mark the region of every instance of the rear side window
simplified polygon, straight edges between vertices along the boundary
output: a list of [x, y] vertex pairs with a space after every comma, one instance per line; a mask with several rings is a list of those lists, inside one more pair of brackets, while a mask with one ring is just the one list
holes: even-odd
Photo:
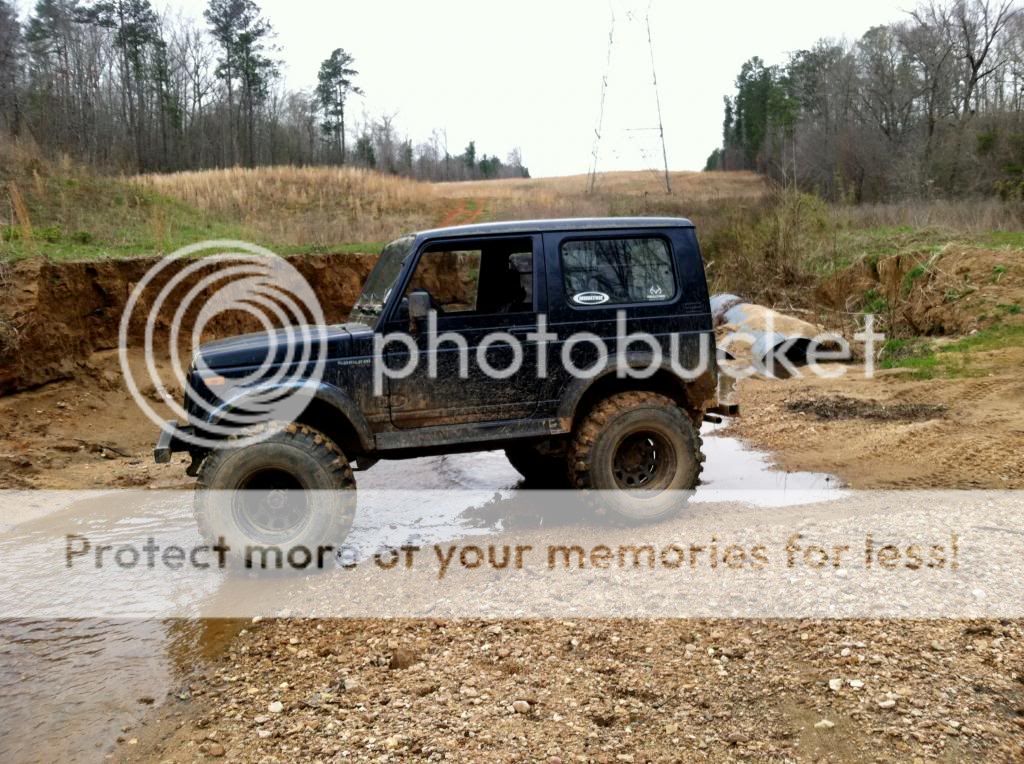
[[671, 255], [667, 241], [658, 237], [639, 238], [611, 238], [570, 240], [561, 244], [561, 260], [565, 291], [570, 304], [577, 306], [621, 304], [666, 301], [675, 297], [676, 287]]

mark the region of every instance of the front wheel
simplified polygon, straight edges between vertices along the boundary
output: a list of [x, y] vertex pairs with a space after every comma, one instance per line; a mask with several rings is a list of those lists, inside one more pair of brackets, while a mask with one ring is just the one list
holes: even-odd
[[632, 391], [613, 395], [596, 405], [578, 426], [569, 453], [569, 476], [577, 488], [596, 492], [590, 496], [598, 506], [627, 521], [656, 521], [668, 516], [684, 506], [698, 482], [704, 460], [699, 432], [686, 412], [667, 396], [645, 391]]
[[200, 466], [195, 503], [196, 519], [203, 536], [212, 541], [223, 539], [233, 559], [242, 561], [249, 567], [302, 569], [326, 565], [347, 536], [355, 516], [355, 481], [348, 460], [333, 441], [308, 426], [293, 423], [268, 425], [269, 432], [263, 439], [242, 447], [232, 447], [230, 438], [223, 447], [210, 453]]

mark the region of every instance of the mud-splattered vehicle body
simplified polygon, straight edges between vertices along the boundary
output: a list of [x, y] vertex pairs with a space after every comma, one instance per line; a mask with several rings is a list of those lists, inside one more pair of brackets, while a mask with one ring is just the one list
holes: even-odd
[[[268, 334], [251, 334], [203, 345], [200, 352], [204, 373], [193, 370], [188, 383], [199, 397], [218, 403], [208, 411], [192, 408], [190, 423], [165, 427], [155, 450], [156, 461], [167, 461], [174, 451], [191, 451], [190, 474], [198, 474], [202, 485], [230, 488], [252, 487], [243, 474], [280, 459], [272, 447], [291, 441], [295, 452], [310, 451], [310, 460], [286, 464], [283, 469], [306, 470], [335, 464], [315, 482], [298, 475], [294, 485], [347, 488], [355, 485], [349, 465], [365, 470], [377, 461], [460, 451], [505, 449], [513, 465], [536, 485], [603, 489], [688, 489], [696, 484], [702, 460], [698, 427], [715, 400], [716, 376], [713, 328], [704, 269], [694, 226], [682, 218], [606, 218], [495, 223], [428, 230], [399, 239], [385, 248], [346, 324], [325, 328], [326, 360], [318, 379], [310, 381], [309, 402], [290, 427], [255, 445], [235, 449], [229, 437], [220, 448], [198, 448], [188, 442], [225, 411], [244, 404], [245, 390], [226, 396], [210, 380], [226, 388], [232, 378], [247, 375], [268, 357]], [[661, 515], [657, 501], [643, 512], [645, 519]], [[394, 370], [413, 368], [403, 377]], [[388, 340], [403, 333], [406, 341]]]

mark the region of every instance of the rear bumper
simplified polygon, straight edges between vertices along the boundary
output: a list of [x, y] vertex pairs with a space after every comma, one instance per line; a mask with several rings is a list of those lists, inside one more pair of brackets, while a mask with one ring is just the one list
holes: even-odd
[[176, 452], [189, 451], [188, 438], [194, 434], [194, 428], [190, 426], [180, 426], [174, 419], [165, 423], [161, 429], [153, 453], [156, 463], [164, 464], [170, 462], [172, 454]]

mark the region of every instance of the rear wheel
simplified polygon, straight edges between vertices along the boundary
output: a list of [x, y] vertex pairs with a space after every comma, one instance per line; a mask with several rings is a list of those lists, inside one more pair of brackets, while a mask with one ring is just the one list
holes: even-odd
[[599, 491], [591, 496], [597, 505], [628, 521], [655, 521], [670, 515], [685, 505], [691, 491], [696, 487], [704, 460], [699, 432], [686, 412], [667, 396], [645, 391], [632, 391], [613, 395], [595, 406], [579, 425], [569, 451], [569, 476], [578, 489]]
[[[279, 549], [285, 566], [302, 568], [331, 559], [351, 529], [355, 508], [355, 481], [347, 458], [332, 441], [308, 426], [296, 424], [271, 424], [266, 438], [242, 447], [231, 447], [232, 439], [227, 440], [224, 447], [210, 453], [200, 467], [195, 504], [196, 520], [204, 537], [213, 541], [221, 539], [230, 547], [230, 557], [247, 563], [254, 558], [253, 549], [273, 547]], [[276, 568], [277, 556], [260, 552], [264, 559], [269, 558]], [[306, 550], [312, 555], [311, 563], [306, 563]]]

